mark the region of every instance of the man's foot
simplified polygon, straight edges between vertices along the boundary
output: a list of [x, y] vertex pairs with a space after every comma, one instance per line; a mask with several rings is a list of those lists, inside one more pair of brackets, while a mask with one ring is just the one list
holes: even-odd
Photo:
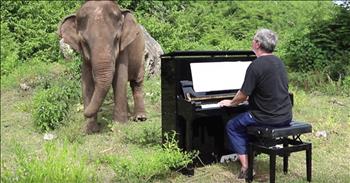
[[248, 169], [243, 169], [243, 167], [240, 171], [239, 176], [238, 174], [238, 179], [247, 179], [248, 177]]
[[[248, 179], [248, 168], [242, 168], [238, 176], [238, 179]], [[255, 172], [253, 169], [253, 178], [255, 176]]]

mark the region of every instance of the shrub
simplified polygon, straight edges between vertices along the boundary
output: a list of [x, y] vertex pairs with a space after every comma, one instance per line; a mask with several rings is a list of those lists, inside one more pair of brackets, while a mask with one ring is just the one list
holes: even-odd
[[[58, 23], [66, 16], [75, 12], [81, 3], [81, 1], [54, 1], [49, 3], [45, 1], [32, 1], [34, 2], [26, 1], [1, 1], [1, 28], [5, 22], [9, 30], [9, 34], [14, 38], [14, 42], [19, 45], [18, 58], [21, 62], [29, 61], [35, 57], [40, 58], [41, 61], [46, 62], [57, 62], [59, 57], [58, 38], [56, 34]], [[1, 35], [1, 43], [4, 39]]]
[[15, 150], [15, 157], [17, 164], [17, 168], [13, 172], [9, 170], [2, 164], [3, 168], [1, 169], [4, 171], [1, 175], [1, 182], [21, 182], [25, 183], [30, 182], [75, 182], [79, 182], [83, 183], [88, 182], [96, 182], [96, 177], [97, 177], [90, 167], [87, 165], [88, 161], [87, 156], [77, 151], [77, 146], [69, 147], [66, 142], [61, 146], [57, 145], [52, 142], [44, 145], [45, 149], [44, 157], [42, 158], [35, 156], [29, 154], [24, 148], [19, 145], [16, 145]]
[[13, 37], [10, 33], [7, 23], [1, 23], [1, 54], [0, 52], [1, 58], [1, 76], [7, 75], [12, 72], [13, 69], [17, 66], [18, 62], [18, 55], [19, 47], [16, 42], [15, 42]]
[[350, 31], [348, 27], [350, 26], [350, 11], [348, 8], [334, 6], [332, 9], [334, 10], [332, 18], [326, 19], [321, 19], [310, 24], [310, 29], [307, 34], [296, 36], [289, 41], [289, 50], [285, 56], [289, 67], [295, 71], [303, 71], [301, 72], [314, 71], [325, 72], [331, 79], [336, 81], [345, 77], [343, 76], [348, 76], [350, 72], [350, 63], [349, 59], [350, 55]]
[[46, 90], [42, 90], [36, 93], [33, 100], [33, 108], [32, 113], [35, 126], [42, 131], [45, 131], [54, 129], [61, 125], [69, 110], [72, 103], [76, 102], [80, 98], [80, 93], [78, 92], [80, 87], [79, 82], [70, 80], [67, 80], [63, 77], [58, 81], [59, 85], [54, 85]]

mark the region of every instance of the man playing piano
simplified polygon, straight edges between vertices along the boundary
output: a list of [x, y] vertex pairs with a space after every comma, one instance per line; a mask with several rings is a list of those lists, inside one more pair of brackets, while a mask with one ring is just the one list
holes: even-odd
[[252, 43], [252, 48], [257, 57], [250, 65], [247, 69], [244, 81], [242, 86], [232, 100], [223, 100], [218, 103], [221, 107], [234, 107], [247, 100], [249, 103], [249, 108], [248, 112], [244, 112], [233, 118], [227, 123], [226, 128], [227, 133], [232, 149], [239, 155], [239, 159], [241, 163], [241, 170], [237, 178], [244, 179], [247, 175], [248, 162], [247, 147], [249, 140], [246, 131], [247, 126], [252, 125], [279, 126], [288, 126], [292, 119], [292, 106], [288, 90], [288, 82], [286, 70], [282, 61], [272, 53], [275, 48], [277, 40], [277, 36], [273, 31], [266, 29], [259, 29], [254, 36]]

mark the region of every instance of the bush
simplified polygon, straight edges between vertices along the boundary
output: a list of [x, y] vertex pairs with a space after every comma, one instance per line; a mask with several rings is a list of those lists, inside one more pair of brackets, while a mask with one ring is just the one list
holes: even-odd
[[19, 47], [10, 33], [7, 23], [1, 23], [1, 54], [0, 52], [1, 58], [1, 76], [3, 76], [7, 75], [12, 72], [12, 71], [18, 64], [18, 57]]
[[293, 71], [300, 71], [304, 72], [311, 71], [325, 72], [331, 79], [336, 81], [342, 79], [350, 74], [350, 29], [349, 31], [350, 23], [350, 9], [333, 5], [334, 15], [330, 18], [316, 21], [311, 24], [309, 32], [304, 35], [294, 36], [289, 42], [290, 47], [284, 58], [288, 61], [287, 64]]
[[[66, 16], [75, 12], [82, 2], [77, 1], [54, 1], [49, 3], [45, 1], [1, 1], [1, 28], [3, 24], [8, 26], [9, 31], [9, 35], [14, 38], [13, 40], [21, 49], [18, 50], [18, 60], [22, 62], [30, 61], [31, 59], [36, 57], [45, 62], [57, 62], [59, 57], [58, 37], [56, 34], [58, 23]], [[7, 39], [1, 36], [1, 42]]]
[[319, 48], [314, 45], [309, 38], [305, 37], [301, 37], [289, 42], [290, 47], [288, 51], [285, 56], [284, 60], [286, 60], [286, 63], [293, 71], [304, 72], [319, 70], [317, 71], [324, 70], [324, 69], [326, 65], [326, 59], [325, 54], [322, 49]]
[[79, 82], [75, 81], [69, 80], [63, 77], [58, 82], [59, 84], [53, 86], [45, 90], [42, 90], [36, 93], [33, 100], [33, 108], [32, 113], [35, 126], [42, 131], [52, 130], [58, 127], [62, 124], [64, 119], [67, 115], [69, 110], [72, 103], [77, 102], [80, 96], [79, 90], [80, 86]]

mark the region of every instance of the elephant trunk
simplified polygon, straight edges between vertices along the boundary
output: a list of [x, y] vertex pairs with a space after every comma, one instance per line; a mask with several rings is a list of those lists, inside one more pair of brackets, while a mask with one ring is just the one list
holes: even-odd
[[95, 83], [95, 89], [90, 102], [84, 111], [84, 116], [89, 118], [94, 116], [95, 115], [96, 115], [102, 104], [105, 98], [112, 83], [113, 79], [114, 68], [113, 65], [111, 61], [107, 61], [105, 62], [96, 64], [92, 64]]

